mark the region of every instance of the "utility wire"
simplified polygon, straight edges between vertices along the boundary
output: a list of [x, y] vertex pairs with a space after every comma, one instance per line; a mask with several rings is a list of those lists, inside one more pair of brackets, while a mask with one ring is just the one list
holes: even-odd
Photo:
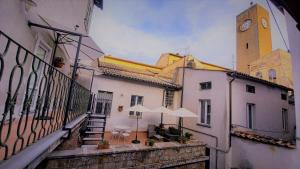
[[268, 1], [269, 0], [266, 0], [268, 6], [275, 21], [277, 28], [278, 29], [282, 39], [288, 52], [289, 52], [289, 49], [287, 44], [284, 38], [281, 30], [275, 16], [271, 7]]

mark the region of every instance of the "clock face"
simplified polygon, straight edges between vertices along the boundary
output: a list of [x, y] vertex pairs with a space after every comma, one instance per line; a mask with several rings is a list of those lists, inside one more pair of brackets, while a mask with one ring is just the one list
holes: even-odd
[[268, 26], [267, 20], [264, 18], [262, 18], [262, 22], [261, 20], [262, 24], [262, 26], [265, 28], [269, 27]]
[[240, 30], [243, 31], [244, 31], [248, 30], [251, 25], [252, 21], [251, 19], [247, 19], [247, 21], [246, 19], [240, 27]]

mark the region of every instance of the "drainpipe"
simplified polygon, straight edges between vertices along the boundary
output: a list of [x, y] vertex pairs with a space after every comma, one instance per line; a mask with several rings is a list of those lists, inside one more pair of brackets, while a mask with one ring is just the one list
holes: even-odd
[[231, 146], [231, 137], [232, 121], [232, 82], [235, 80], [234, 73], [231, 74], [232, 78], [229, 82], [229, 137], [228, 135], [229, 139], [229, 149]]
[[184, 84], [185, 70], [185, 60], [186, 56], [184, 56], [183, 70], [182, 77], [182, 86], [181, 99], [180, 105], [181, 109], [183, 105], [183, 98], [184, 88]]

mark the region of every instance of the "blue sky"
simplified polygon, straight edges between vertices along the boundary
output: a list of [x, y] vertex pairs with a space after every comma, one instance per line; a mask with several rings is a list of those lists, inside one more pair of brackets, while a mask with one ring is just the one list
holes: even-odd
[[[246, 9], [250, 6], [250, 0], [153, 0], [104, 0], [104, 9], [94, 8], [90, 34], [96, 42], [106, 54], [110, 54], [114, 56], [137, 61], [150, 64], [154, 64], [161, 54], [169, 52], [178, 53], [183, 55], [187, 54], [191, 54], [201, 60], [230, 68], [233, 66], [235, 54], [235, 23], [236, 15]], [[277, 29], [274, 21], [270, 13], [272, 32], [273, 49], [279, 48], [286, 49]], [[287, 36], [284, 18], [276, 8], [272, 4], [272, 8], [283, 32], [285, 38], [287, 41]], [[268, 9], [267, 5], [265, 0], [253, 0], [254, 3], [258, 3]]]

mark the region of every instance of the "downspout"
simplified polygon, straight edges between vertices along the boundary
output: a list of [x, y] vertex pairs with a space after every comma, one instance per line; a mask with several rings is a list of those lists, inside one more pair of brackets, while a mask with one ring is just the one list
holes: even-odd
[[235, 79], [233, 72], [232, 75], [231, 73], [232, 78], [229, 82], [229, 135], [228, 133], [229, 141], [229, 148], [231, 148], [231, 137], [232, 121], [232, 83]]
[[[184, 83], [185, 69], [185, 60], [186, 56], [184, 56], [183, 68], [182, 77], [182, 87], [181, 100], [180, 105], [181, 109], [183, 105], [183, 101], [184, 87]], [[180, 132], [180, 137], [183, 135], [181, 135], [182, 133], [182, 129], [183, 125], [182, 127], [183, 121], [182, 117], [179, 117], [179, 126], [178, 128]]]

